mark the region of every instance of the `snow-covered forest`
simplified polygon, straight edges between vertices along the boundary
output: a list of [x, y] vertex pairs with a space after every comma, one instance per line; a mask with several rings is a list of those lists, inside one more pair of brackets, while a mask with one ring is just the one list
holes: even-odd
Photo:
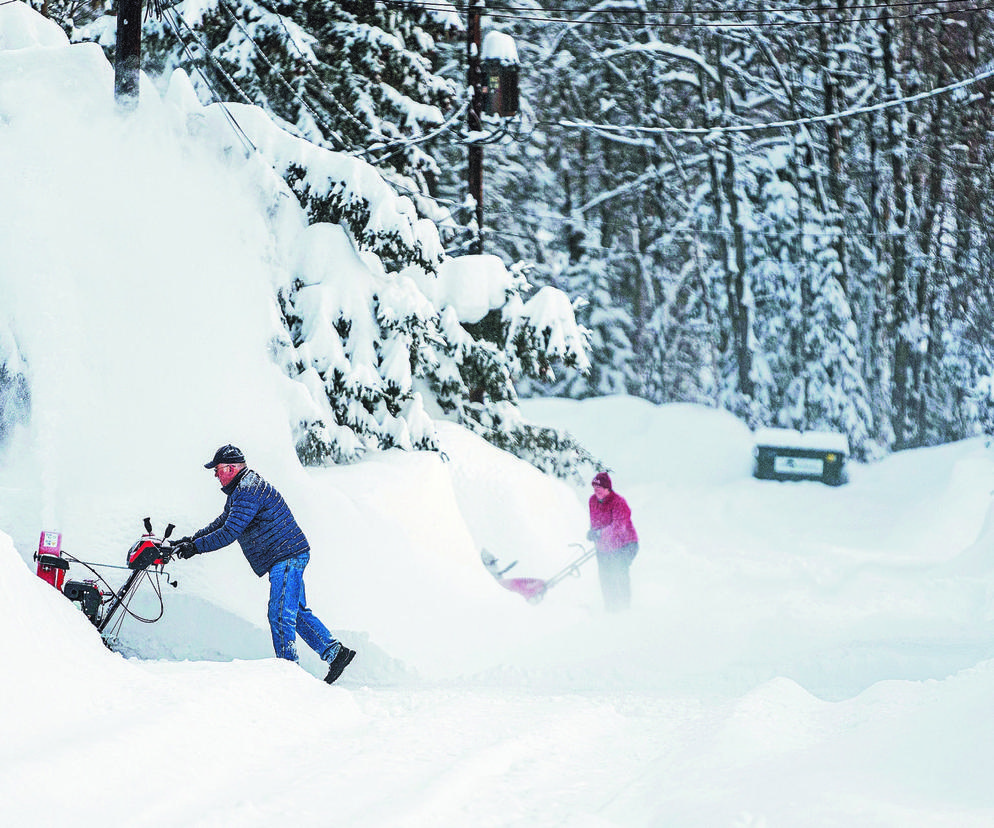
[[801, 2], [705, 4], [605, 4], [589, 7], [590, 26], [503, 22], [519, 33], [540, 140], [511, 148], [511, 157], [524, 167], [539, 146], [547, 175], [531, 176], [534, 209], [522, 209], [509, 197], [503, 222], [516, 237], [501, 242], [502, 249], [546, 260], [550, 280], [593, 300], [582, 320], [594, 330], [594, 373], [575, 392], [623, 389], [652, 399], [714, 401], [755, 422], [840, 427], [863, 450], [933, 444], [989, 427], [991, 193], [990, 149], [992, 13], [968, 3]]
[[[590, 371], [553, 371], [505, 348], [511, 321], [497, 309], [463, 327], [476, 343], [457, 388], [436, 372], [449, 408], [480, 400], [515, 403], [515, 391], [583, 396], [625, 391], [657, 402], [690, 401], [725, 407], [753, 424], [844, 430], [856, 456], [939, 443], [991, 429], [994, 362], [989, 322], [993, 168], [989, 157], [994, 13], [966, 2], [769, 4], [654, 2], [567, 3], [531, 0], [487, 5], [483, 28], [513, 35], [521, 63], [522, 113], [511, 123], [488, 122], [488, 129], [505, 137], [485, 147], [484, 248], [533, 285], [556, 287], [577, 304], [577, 319], [589, 336]], [[186, 0], [150, 6], [144, 28], [143, 67], [161, 85], [183, 68], [202, 103], [218, 100], [255, 104], [298, 138], [371, 164], [438, 234], [438, 248], [394, 241], [372, 247], [390, 270], [413, 265], [429, 272], [473, 234], [473, 210], [465, 195], [466, 8], [440, 0], [378, 2]], [[30, 0], [76, 40], [96, 40], [112, 56], [116, 23], [112, 3]], [[296, 187], [313, 221], [348, 221], [361, 243], [363, 218], [338, 200]], [[428, 376], [434, 357], [418, 344], [435, 336], [408, 317], [406, 338], [414, 374]], [[310, 429], [309, 450], [317, 457], [350, 455], [321, 426]], [[487, 411], [467, 415], [506, 446], [515, 444]], [[550, 434], [524, 439], [555, 455], [570, 450]], [[280, 172], [293, 185], [308, 173], [288, 162]], [[282, 293], [291, 330], [296, 322], [293, 289]], [[356, 413], [334, 422], [353, 429]], [[400, 397], [387, 407], [398, 416]]]

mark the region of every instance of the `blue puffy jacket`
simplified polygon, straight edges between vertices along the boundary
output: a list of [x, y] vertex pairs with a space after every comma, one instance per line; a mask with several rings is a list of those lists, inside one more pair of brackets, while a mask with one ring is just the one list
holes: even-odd
[[193, 542], [198, 552], [211, 552], [237, 541], [254, 572], [260, 577], [268, 572], [274, 563], [309, 552], [309, 544], [279, 492], [254, 471], [245, 469], [223, 489], [228, 497], [223, 513], [208, 526], [195, 533]]

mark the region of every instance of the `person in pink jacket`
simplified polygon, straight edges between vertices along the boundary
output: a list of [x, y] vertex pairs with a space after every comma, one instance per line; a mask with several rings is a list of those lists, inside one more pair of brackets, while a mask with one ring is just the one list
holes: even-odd
[[593, 494], [589, 500], [590, 528], [587, 538], [595, 541], [600, 583], [606, 609], [612, 612], [629, 608], [631, 592], [629, 568], [638, 551], [638, 536], [631, 520], [631, 512], [626, 500], [614, 491], [610, 477], [606, 472], [599, 472], [592, 480]]

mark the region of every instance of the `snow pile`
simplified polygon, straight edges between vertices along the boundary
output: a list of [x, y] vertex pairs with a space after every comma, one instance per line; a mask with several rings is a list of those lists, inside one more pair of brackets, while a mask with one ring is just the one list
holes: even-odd
[[512, 37], [504, 33], [495, 31], [489, 31], [483, 40], [481, 47], [481, 60], [493, 60], [505, 65], [518, 65], [519, 61], [516, 46]]
[[[336, 825], [592, 824], [982, 826], [994, 816], [988, 780], [994, 765], [988, 709], [994, 682], [991, 640], [994, 547], [989, 533], [994, 459], [980, 441], [902, 455], [871, 467], [855, 464], [848, 486], [755, 481], [742, 470], [750, 433], [729, 417], [689, 406], [659, 408], [617, 397], [587, 402], [548, 400], [533, 403], [556, 425], [595, 436], [593, 448], [611, 459], [616, 487], [630, 500], [643, 543], [633, 569], [635, 596], [630, 614], [609, 617], [602, 612], [593, 567], [557, 587], [536, 607], [497, 586], [475, 556], [484, 545], [508, 563], [535, 540], [553, 549], [584, 527], [583, 491], [570, 491], [452, 425], [442, 431], [448, 459], [392, 451], [348, 467], [302, 473], [278, 462], [272, 468], [316, 546], [307, 581], [310, 602], [361, 655], [335, 689], [316, 681], [321, 665], [305, 657], [302, 669], [272, 660], [264, 618], [265, 589], [233, 549], [169, 567], [180, 586], [165, 593], [166, 617], [147, 628], [128, 621], [121, 640], [155, 662], [105, 652], [84, 617], [30, 571], [34, 517], [0, 507], [0, 525], [26, 537], [24, 545], [1, 541], [3, 657], [16, 681], [4, 683], [6, 709], [33, 710], [45, 702], [67, 712], [61, 718], [25, 716], [6, 726], [0, 787], [7, 813], [27, 819], [48, 773], [62, 780], [54, 791], [45, 785], [47, 813], [62, 817], [106, 781], [95, 756], [129, 755], [100, 818], [120, 821], [140, 806], [147, 824], [261, 825], [277, 817], [308, 825], [326, 824], [328, 797], [338, 798]], [[548, 576], [556, 560], [523, 554], [515, 574]], [[7, 492], [24, 467], [5, 460], [1, 484]], [[718, 444], [726, 453], [694, 455], [693, 448]], [[959, 572], [960, 549], [973, 560], [969, 574]], [[183, 795], [149, 796], [165, 788]]]
[[755, 442], [756, 446], [780, 448], [792, 448], [812, 450], [837, 452], [845, 456], [849, 456], [849, 447], [848, 440], [845, 434], [834, 432], [812, 431], [801, 432], [795, 429], [775, 428], [762, 428], [755, 431]]
[[12, 3], [4, 14], [4, 24], [0, 29], [0, 52], [34, 48], [60, 48], [68, 45], [68, 40], [61, 28], [54, 22], [37, 14], [25, 3]]
[[426, 274], [419, 277], [419, 285], [441, 311], [452, 308], [460, 322], [477, 323], [492, 309], [503, 305], [507, 294], [513, 287], [512, 276], [496, 256], [488, 255], [462, 257], [445, 261], [438, 270], [438, 279], [429, 279]]

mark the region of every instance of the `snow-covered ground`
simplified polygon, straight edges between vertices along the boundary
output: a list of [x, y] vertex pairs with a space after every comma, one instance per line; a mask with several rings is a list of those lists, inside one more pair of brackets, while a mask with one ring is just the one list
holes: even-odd
[[[495, 583], [478, 559], [484, 547], [523, 576], [549, 577], [569, 560], [585, 535], [587, 491], [551, 479], [452, 425], [439, 427], [444, 455], [387, 452], [351, 466], [304, 470], [295, 460], [279, 374], [268, 363], [255, 331], [266, 329], [268, 250], [251, 194], [236, 174], [170, 131], [167, 107], [148, 106], [122, 130], [112, 107], [80, 78], [110, 76], [96, 47], [65, 47], [39, 23], [11, 25], [14, 3], [0, 9], [0, 321], [12, 320], [31, 369], [34, 417], [0, 453], [0, 813], [4, 825], [161, 826], [634, 826], [764, 828], [807, 826], [981, 826], [994, 825], [994, 513], [994, 455], [979, 439], [853, 466], [845, 487], [753, 480], [751, 434], [730, 415], [694, 406], [657, 406], [627, 398], [531, 401], [523, 407], [531, 420], [566, 427], [609, 466], [619, 491], [629, 500], [643, 545], [633, 567], [633, 608], [622, 616], [603, 613], [593, 563], [532, 606]], [[171, 520], [184, 535], [218, 515], [224, 499], [203, 463], [228, 440], [283, 492], [314, 546], [307, 577], [309, 604], [360, 655], [335, 687], [322, 684], [323, 665], [305, 652], [300, 667], [273, 659], [265, 615], [267, 584], [252, 574], [236, 547], [170, 565], [161, 621], [123, 624], [117, 654], [106, 649], [82, 614], [34, 573], [33, 553], [42, 530], [62, 531], [64, 549], [83, 560], [120, 565], [148, 514], [158, 530]], [[159, 604], [147, 588], [134, 608], [155, 614]]]
[[[94, 472], [99, 496], [80, 490], [81, 513], [52, 524], [28, 507], [31, 464], [8, 457], [0, 469], [3, 492], [0, 544], [3, 681], [0, 797], [13, 824], [155, 825], [560, 826], [982, 826], [994, 820], [991, 629], [992, 531], [987, 513], [994, 474], [991, 452], [979, 441], [895, 456], [873, 466], [854, 466], [847, 487], [763, 482], [749, 478], [750, 434], [730, 416], [708, 410], [614, 398], [586, 402], [546, 401], [527, 405], [534, 418], [566, 425], [611, 463], [618, 488], [629, 497], [644, 544], [633, 568], [634, 606], [621, 617], [602, 612], [592, 564], [533, 606], [495, 584], [477, 560], [479, 545], [518, 562], [515, 573], [548, 577], [584, 531], [583, 491], [573, 492], [453, 427], [443, 430], [448, 464], [433, 455], [389, 454], [346, 468], [306, 472], [273, 460], [262, 471], [283, 486], [316, 547], [307, 577], [311, 604], [361, 654], [334, 688], [319, 682], [323, 666], [310, 656], [298, 667], [272, 659], [264, 617], [265, 591], [234, 548], [168, 567], [179, 586], [165, 591], [165, 617], [155, 625], [124, 624], [120, 643], [141, 656], [126, 659], [105, 649], [81, 613], [34, 575], [30, 557], [40, 528], [61, 529], [76, 556], [118, 562], [140, 526], [117, 515], [160, 505], [145, 487]], [[186, 531], [209, 519], [223, 499], [193, 461], [171, 517]]]

